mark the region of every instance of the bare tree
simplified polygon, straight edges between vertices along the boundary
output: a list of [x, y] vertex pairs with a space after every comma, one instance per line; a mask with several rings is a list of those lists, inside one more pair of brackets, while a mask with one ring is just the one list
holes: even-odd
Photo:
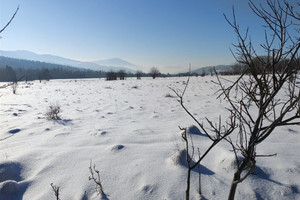
[[141, 77], [143, 73], [141, 70], [137, 70], [136, 73], [136, 75], [137, 79], [141, 79]]
[[[281, 3], [278, 1], [267, 0], [267, 6], [266, 8], [261, 5], [257, 6], [251, 1], [248, 2], [251, 9], [265, 24], [265, 43], [260, 45], [268, 55], [262, 56], [257, 55], [256, 51], [248, 34], [248, 28], [243, 36], [237, 23], [235, 13], [233, 8], [233, 20], [231, 21], [225, 16], [226, 20], [236, 33], [238, 41], [234, 46], [236, 53], [232, 52], [237, 62], [245, 67], [240, 76], [234, 81], [222, 79], [228, 83], [221, 81], [222, 78], [217, 75], [217, 83], [220, 87], [220, 94], [217, 98], [224, 98], [229, 104], [228, 110], [229, 116], [225, 122], [222, 122], [221, 117], [217, 124], [206, 118], [206, 126], [198, 121], [189, 111], [183, 103], [183, 99], [186, 88], [182, 92], [172, 89], [180, 99], [180, 103], [183, 108], [195, 121], [201, 129], [213, 143], [204, 152], [200, 157], [192, 162], [189, 159], [193, 158], [194, 150], [193, 144], [190, 152], [187, 151], [188, 175], [187, 182], [186, 199], [189, 199], [189, 193], [190, 187], [189, 178], [190, 174], [189, 171], [199, 165], [201, 161], [209, 152], [212, 148], [222, 140], [226, 140], [231, 146], [236, 158], [237, 167], [234, 174], [228, 198], [230, 200], [234, 199], [238, 183], [240, 183], [250, 175], [255, 166], [257, 157], [268, 157], [273, 155], [259, 155], [256, 150], [257, 146], [270, 136], [276, 127], [290, 125], [300, 125], [300, 90], [296, 83], [296, 74], [300, 64], [298, 51], [300, 47], [299, 30], [299, 13], [295, 12], [293, 7], [288, 2]], [[230, 136], [234, 133], [237, 133], [237, 140], [233, 141]], [[188, 138], [185, 134], [182, 137], [187, 144], [189, 144]], [[215, 137], [211, 133], [211, 129], [215, 133]], [[296, 4], [300, 9], [300, 3]], [[285, 94], [284, 98], [281, 97]]]
[[[195, 158], [195, 148], [193, 144], [192, 139], [187, 137], [187, 128], [179, 128], [184, 131], [181, 136], [185, 143], [186, 153], [186, 159], [188, 167], [186, 190], [185, 200], [189, 200], [190, 188], [191, 171], [197, 167], [201, 168], [200, 167], [200, 163], [217, 144], [228, 136], [234, 131], [236, 127], [235, 114], [232, 112], [230, 112], [226, 122], [223, 125], [221, 122], [221, 115], [220, 118], [220, 122], [217, 126], [210, 120], [206, 117], [207, 126], [197, 120], [193, 114], [188, 110], [184, 104], [184, 96], [186, 91], [189, 84], [190, 76], [189, 76], [184, 88], [183, 91], [177, 90], [170, 88], [177, 96], [182, 107], [185, 111], [198, 125], [202, 131], [211, 141], [211, 143], [209, 147], [203, 151], [204, 153], [200, 155], [200, 151], [198, 148], [198, 156], [199, 157]], [[200, 179], [201, 175], [199, 170], [199, 193], [201, 198], [201, 188], [200, 183], [201, 185]]]
[[60, 200], [59, 196], [60, 192], [59, 194], [60, 187], [55, 186], [52, 182], [50, 185], [51, 185], [53, 191], [56, 198], [56, 200]]
[[201, 77], [205, 77], [206, 74], [204, 70], [203, 70], [201, 74], [200, 75]]
[[113, 71], [110, 71], [106, 73], [106, 80], [110, 81], [111, 80], [117, 80], [117, 73]]
[[232, 74], [235, 75], [241, 75], [245, 70], [245, 66], [241, 64], [237, 63], [235, 63], [235, 64], [231, 66]]
[[149, 72], [149, 73], [152, 77], [154, 80], [160, 73], [160, 72], [157, 67], [152, 67]]
[[[292, 6], [285, 1], [284, 3], [274, 0], [267, 0], [267, 6], [253, 4], [253, 1], [249, 1], [249, 5], [252, 11], [264, 22], [265, 32], [265, 41], [261, 46], [267, 54], [263, 57], [258, 56], [250, 38], [248, 34], [248, 28], [243, 36], [237, 23], [235, 13], [233, 7], [233, 19], [230, 20], [224, 15], [227, 21], [237, 35], [238, 41], [234, 46], [235, 50], [234, 56], [237, 62], [246, 66], [246, 71], [229, 87], [225, 87], [218, 76], [218, 83], [221, 87], [222, 95], [230, 104], [229, 111], [234, 114], [238, 123], [238, 139], [235, 143], [228, 137], [226, 139], [231, 145], [236, 156], [237, 164], [237, 168], [234, 174], [228, 199], [234, 199], [237, 185], [250, 175], [256, 163], [256, 158], [261, 157], [270, 156], [272, 155], [259, 155], [256, 150], [257, 146], [270, 136], [276, 127], [290, 125], [300, 125], [300, 93], [295, 81], [296, 69], [291, 63], [298, 61], [299, 66], [299, 56], [298, 51], [300, 47], [299, 35], [292, 32], [299, 29], [299, 13], [295, 13]], [[282, 94], [287, 94], [283, 99]], [[241, 159], [237, 158], [241, 155]], [[297, 7], [300, 8], [300, 3]], [[249, 76], [244, 75], [249, 73]]]
[[212, 67], [211, 66], [208, 70], [211, 76], [213, 76], [214, 72], [214, 68]]

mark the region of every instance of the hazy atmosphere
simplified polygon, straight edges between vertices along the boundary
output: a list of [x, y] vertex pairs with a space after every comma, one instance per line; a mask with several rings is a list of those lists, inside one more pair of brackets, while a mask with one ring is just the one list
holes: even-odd
[[50, 54], [82, 61], [92, 61], [101, 59], [120, 58], [139, 66], [145, 71], [154, 66], [160, 68], [163, 73], [174, 73], [186, 71], [190, 63], [194, 69], [202, 67], [224, 64], [231, 64], [235, 61], [229, 50], [231, 43], [236, 42], [235, 34], [224, 18], [223, 13], [232, 19], [232, 6], [235, 6], [237, 16], [242, 28], [249, 26], [255, 42], [263, 39], [261, 25], [254, 14], [250, 11], [247, 1], [233, 0], [214, 0], [210, 1], [198, 0], [153, 0], [149, 1], [143, 0], [128, 0], [124, 1], [112, 0], [77, 0], [73, 1], [69, 0], [64, 1], [56, 0], [49, 1], [31, 0], [0, 0], [0, 25], [4, 26], [19, 5], [20, 9], [16, 17], [7, 30], [1, 34], [0, 46], [1, 50], [26, 50], [41, 54]]
[[211, 0], [44, 0], [0, 0], [0, 200], [230, 200], [300, 200], [300, 0]]

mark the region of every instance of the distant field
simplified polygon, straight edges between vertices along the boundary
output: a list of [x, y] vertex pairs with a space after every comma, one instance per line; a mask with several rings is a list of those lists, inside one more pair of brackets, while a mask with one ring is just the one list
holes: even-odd
[[[110, 200], [131, 199], [175, 200], [184, 198], [187, 171], [182, 152], [184, 146], [178, 126], [188, 127], [196, 124], [183, 110], [176, 96], [169, 88], [183, 90], [187, 80], [186, 76], [179, 78], [143, 78], [139, 80], [132, 78], [122, 81], [109, 81], [92, 79], [37, 81], [26, 83], [20, 82], [15, 95], [10, 87], [0, 88], [0, 200], [28, 199], [55, 199], [50, 183], [60, 187], [61, 200], [73, 199], [78, 200], [99, 199], [93, 182], [88, 179], [91, 159], [99, 171], [104, 189]], [[276, 157], [258, 159], [254, 173], [238, 186], [236, 199], [300, 199], [300, 131], [299, 126], [278, 128], [257, 150], [260, 154], [271, 154], [278, 153]], [[202, 161], [202, 194], [207, 199], [226, 199], [228, 194], [234, 171], [234, 156], [227, 142], [222, 142]], [[216, 99], [219, 86], [211, 82], [217, 77], [207, 76], [203, 77], [191, 77], [184, 100], [185, 105], [199, 121], [204, 121], [206, 116], [213, 121], [218, 122], [220, 114], [226, 120], [226, 102]], [[212, 143], [207, 137], [200, 133], [193, 135], [194, 144], [202, 152]], [[45, 114], [50, 104], [57, 104], [61, 107], [60, 120], [47, 120]], [[194, 170], [192, 180], [191, 199], [198, 199], [198, 172]], [[233, 80], [237, 77], [232, 76], [225, 79]]]

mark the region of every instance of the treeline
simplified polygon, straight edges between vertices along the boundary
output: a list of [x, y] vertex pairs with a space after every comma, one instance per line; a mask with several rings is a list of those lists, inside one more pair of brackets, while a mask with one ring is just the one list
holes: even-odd
[[[291, 69], [296, 71], [300, 71], [300, 59], [299, 57], [293, 60], [283, 59], [280, 60], [275, 63], [272, 62], [274, 62], [272, 58], [272, 57], [263, 56], [259, 56], [252, 59], [253, 66], [252, 70], [256, 70], [257, 75], [258, 74], [273, 73], [273, 71], [279, 72], [281, 73], [285, 73], [284, 71], [286, 68], [286, 66]], [[240, 63], [235, 63], [237, 64], [232, 65], [230, 70], [224, 71], [219, 74], [224, 75], [239, 75], [243, 73], [249, 74], [250, 73], [249, 68], [248, 66]]]
[[30, 80], [38, 80], [61, 79], [84, 78], [94, 78], [105, 77], [106, 73], [103, 71], [99, 71], [89, 70], [62, 65], [54, 64], [43, 62], [20, 59], [11, 58], [0, 56], [0, 82], [8, 82], [15, 81], [20, 79], [29, 81]]
[[[90, 70], [61, 65], [37, 61], [32, 61], [28, 60], [11, 58], [0, 56], [0, 82], [12, 82], [21, 80], [24, 81], [40, 80], [61, 79], [66, 79], [89, 78], [105, 78], [108, 80], [115, 80], [119, 79], [123, 80], [127, 77], [138, 77], [136, 78], [152, 76], [151, 73], [145, 73], [141, 71], [137, 71], [136, 73], [132, 73], [121, 70], [116, 72], [112, 71], [107, 72], [99, 70], [100, 71]], [[165, 74], [159, 74], [159, 76], [166, 76]]]
[[69, 66], [63, 65], [55, 64], [44, 62], [29, 60], [22, 59], [12, 58], [1, 56], [0, 57], [0, 67], [10, 66], [14, 68], [15, 69], [20, 68], [35, 69], [46, 68], [50, 69], [54, 68], [58, 68], [63, 67], [64, 69], [71, 70], [82, 70], [81, 68], [77, 68]]
[[0, 81], [3, 82], [11, 82], [19, 80], [31, 81], [34, 80], [40, 80], [61, 79], [85, 78], [96, 78], [105, 77], [106, 73], [102, 71], [84, 70], [78, 70], [66, 69], [62, 67], [52, 68], [16, 68], [6, 65], [8, 66], [2, 67], [0, 65]]
[[[37, 68], [20, 68], [12, 67], [7, 65], [4, 67], [0, 65], [0, 82], [28, 81], [37, 80], [41, 80], [61, 79], [96, 78], [105, 78], [108, 80], [123, 80], [127, 77], [137, 77], [138, 80], [142, 77], [154, 77], [149, 73], [144, 73], [140, 71], [133, 73], [127, 72], [123, 70], [120, 70], [116, 72], [112, 71], [107, 72], [103, 71], [86, 70], [84, 69], [79, 70], [75, 68], [67, 68], [60, 66], [53, 68], [54, 67], [48, 68], [43, 67]], [[175, 75], [165, 74], [158, 74], [157, 77], [169, 77]]]
[[[88, 78], [105, 78], [108, 80], [115, 80], [119, 79], [123, 80], [127, 77], [138, 77], [136, 78], [152, 76], [150, 73], [145, 73], [141, 71], [137, 71], [136, 73], [132, 73], [121, 70], [116, 72], [112, 71], [107, 72], [99, 70], [100, 71], [90, 70], [61, 65], [48, 63], [44, 62], [27, 60], [21, 59], [11, 58], [0, 56], [0, 82], [10, 82], [22, 80], [23, 81], [41, 80], [60, 79], [65, 79]], [[167, 75], [161, 74], [158, 76], [165, 76]]]

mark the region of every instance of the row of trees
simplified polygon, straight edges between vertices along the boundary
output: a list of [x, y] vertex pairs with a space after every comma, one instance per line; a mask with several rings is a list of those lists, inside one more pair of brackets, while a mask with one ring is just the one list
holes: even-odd
[[[106, 73], [106, 76], [107, 80], [117, 80], [118, 77], [121, 80], [125, 80], [126, 74], [125, 70], [120, 70], [116, 72], [112, 71]], [[159, 75], [161, 74], [159, 70], [157, 69], [159, 68], [154, 67], [153, 66], [150, 70], [148, 75], [139, 70], [138, 69], [135, 75], [138, 78], [136, 79], [141, 79], [142, 76], [149, 76], [149, 75], [154, 79]]]
[[[182, 73], [171, 75], [161, 74], [158, 68], [154, 67], [150, 69], [149, 73], [145, 73], [139, 70], [137, 70], [135, 74], [128, 72], [124, 70], [120, 70], [116, 72], [112, 71], [107, 72], [101, 71], [85, 70], [81, 70], [74, 68], [65, 68], [60, 66], [56, 67], [46, 68], [15, 68], [8, 66], [0, 67], [0, 82], [12, 82], [18, 80], [21, 76], [25, 81], [36, 80], [65, 79], [80, 78], [102, 78], [106, 77], [107, 80], [116, 80], [118, 79], [123, 80], [127, 77], [137, 77], [137, 79], [141, 79], [141, 77], [146, 77], [150, 76], [154, 79], [159, 76], [165, 77], [172, 76], [202, 76], [202, 77], [207, 75], [204, 71], [200, 74], [196, 73]], [[232, 65], [230, 70], [218, 72], [222, 75], [239, 75], [243, 73], [250, 73], [245, 71], [247, 70], [247, 66], [240, 63], [235, 63], [237, 64]], [[288, 60], [281, 60], [276, 67], [278, 71], [282, 71], [287, 63], [288, 62], [289, 67], [293, 68], [296, 70], [300, 70], [300, 59], [295, 59], [289, 63]], [[258, 74], [262, 74], [264, 69], [267, 72], [271, 72], [272, 69], [269, 68], [265, 69], [261, 61], [263, 60], [266, 62], [267, 56], [260, 56], [252, 60], [256, 68]], [[214, 75], [214, 72], [209, 71], [209, 75]]]
[[[283, 73], [286, 66], [299, 72], [300, 68], [300, 59], [296, 57], [291, 60], [285, 58], [279, 61], [278, 62], [274, 67], [277, 69], [272, 69], [272, 65], [265, 66], [266, 63], [271, 63], [274, 58], [271, 56], [258, 56], [252, 59], [252, 61], [255, 68], [257, 74], [270, 73], [274, 70], [278, 71], [279, 73]], [[225, 75], [240, 75], [244, 73], [246, 74], [250, 74], [250, 73], [246, 65], [242, 63], [237, 63], [231, 66], [231, 70], [221, 72], [220, 74]]]
[[23, 68], [15, 68], [8, 66], [4, 66], [6, 67], [0, 67], [0, 81], [3, 82], [12, 82], [18, 80], [22, 77], [24, 77], [22, 79], [26, 81], [36, 80], [40, 80], [61, 79], [84, 78], [94, 78], [105, 77], [105, 72], [101, 71], [85, 70], [77, 70], [65, 69], [61, 67], [55, 68], [31, 68], [27, 69]]
[[112, 71], [106, 72], [102, 71], [84, 70], [75, 70], [71, 68], [56, 67], [54, 68], [14, 68], [10, 66], [6, 66], [4, 67], [0, 67], [0, 82], [13, 82], [23, 77], [23, 80], [29, 81], [34, 80], [40, 80], [61, 79], [84, 78], [102, 78], [106, 77], [107, 80], [117, 80], [118, 78], [121, 80], [125, 80], [125, 77], [137, 77], [137, 79], [141, 79], [142, 76], [151, 76], [154, 80], [160, 73], [157, 68], [151, 68], [150, 72], [147, 74], [139, 70], [134, 74], [124, 70], [120, 70], [116, 72]]

